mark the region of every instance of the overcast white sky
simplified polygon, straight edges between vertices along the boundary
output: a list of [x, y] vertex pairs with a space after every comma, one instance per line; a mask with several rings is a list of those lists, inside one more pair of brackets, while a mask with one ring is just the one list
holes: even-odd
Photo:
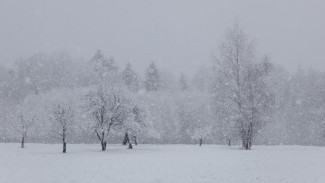
[[218, 40], [227, 27], [232, 24], [235, 19], [239, 19], [246, 31], [256, 42], [260, 54], [266, 53], [271, 56], [272, 60], [292, 70], [296, 69], [299, 64], [307, 68], [312, 67], [316, 69], [325, 70], [325, 0], [279, 0], [275, 1], [251, 0], [155, 0], [91, 0], [27, 0], [0, 0], [0, 62], [9, 65], [18, 57], [27, 57], [36, 52], [50, 53], [61, 51], [67, 51], [74, 57], [91, 58], [97, 49], [101, 49], [106, 56], [113, 56], [120, 65], [130, 61], [137, 70], [143, 71], [149, 62], [154, 61], [164, 67], [176, 72], [190, 73], [196, 70], [197, 66], [211, 62], [212, 56], [217, 47]]

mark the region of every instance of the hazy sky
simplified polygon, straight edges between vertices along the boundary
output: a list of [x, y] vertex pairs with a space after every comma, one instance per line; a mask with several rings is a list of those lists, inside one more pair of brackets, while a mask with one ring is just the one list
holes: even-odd
[[114, 57], [123, 67], [126, 62], [131, 62], [138, 71], [144, 70], [149, 62], [154, 61], [159, 65], [176, 72], [192, 73], [200, 65], [211, 62], [219, 40], [226, 28], [232, 24], [234, 20], [239, 19], [245, 30], [256, 42], [260, 54], [266, 53], [271, 56], [272, 60], [292, 70], [296, 69], [299, 64], [307, 68], [312, 67], [316, 69], [325, 70], [325, 0], [270, 0], [266, 1], [260, 0], [171, 0], [104, 0], [100, 1], [92, 0], [0, 0], [0, 62], [11, 65], [17, 57], [27, 57], [36, 52], [50, 53], [61, 51], [67, 51], [74, 57], [80, 57], [89, 60], [97, 49], [101, 49], [105, 55]]

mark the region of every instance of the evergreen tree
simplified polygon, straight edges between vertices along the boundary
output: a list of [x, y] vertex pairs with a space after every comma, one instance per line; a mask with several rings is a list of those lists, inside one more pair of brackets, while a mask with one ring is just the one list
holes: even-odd
[[154, 63], [152, 62], [147, 69], [145, 76], [145, 79], [144, 84], [147, 91], [158, 91], [160, 87], [161, 84], [160, 77], [159, 73]]
[[124, 83], [130, 91], [135, 92], [133, 93], [137, 93], [139, 89], [139, 84], [137, 74], [133, 71], [132, 66], [130, 63], [127, 63], [125, 70], [122, 72], [122, 76], [121, 76]]
[[186, 77], [182, 74], [179, 81], [180, 89], [183, 90], [188, 90], [189, 87], [187, 81]]
[[90, 62], [92, 66], [92, 70], [97, 76], [98, 77], [97, 80], [102, 83], [109, 83], [116, 82], [117, 80], [118, 67], [113, 58], [107, 58], [102, 54], [100, 50], [98, 50], [95, 54], [90, 61]]

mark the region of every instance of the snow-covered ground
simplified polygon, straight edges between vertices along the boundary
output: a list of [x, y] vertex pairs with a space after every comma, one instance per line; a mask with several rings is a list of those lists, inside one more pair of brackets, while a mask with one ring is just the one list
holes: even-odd
[[50, 183], [55, 182], [59, 183], [70, 182], [119, 183], [128, 182], [132, 183], [173, 182], [189, 183], [194, 182], [200, 183], [209, 182], [213, 183], [230, 182], [247, 182], [294, 183], [304, 182], [311, 183], [325, 183], [325, 147], [281, 146], [254, 146], [254, 149], [250, 151], [244, 151], [234, 147], [230, 149], [224, 146], [209, 145], [205, 145], [201, 147], [194, 145], [138, 145], [132, 150], [128, 150], [125, 146], [119, 145], [109, 145], [106, 152], [102, 152], [99, 145], [74, 145], [68, 144], [68, 154], [61, 154], [61, 145], [57, 144], [53, 145], [45, 144], [27, 144], [25, 149], [19, 148], [19, 144], [0, 144], [0, 183]]

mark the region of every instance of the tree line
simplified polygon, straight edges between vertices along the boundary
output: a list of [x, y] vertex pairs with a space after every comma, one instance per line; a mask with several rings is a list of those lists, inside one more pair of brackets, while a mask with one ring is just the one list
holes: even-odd
[[66, 53], [56, 53], [51, 55], [39, 54], [17, 60], [13, 68], [0, 67], [0, 130], [0, 142], [16, 142], [20, 140], [23, 148], [27, 137], [29, 142], [49, 143], [61, 141], [65, 153], [67, 143], [92, 143], [99, 142], [104, 152], [108, 143], [119, 143], [128, 144], [128, 148], [132, 148], [132, 144], [143, 143], [173, 143], [192, 144], [196, 143], [239, 144], [245, 149], [251, 149], [252, 144], [265, 144], [269, 145], [284, 144], [311, 145], [324, 145], [325, 135], [324, 111], [325, 97], [325, 72], [299, 68], [296, 73], [291, 74], [281, 66], [273, 64], [270, 57], [257, 54], [255, 44], [237, 24], [227, 30], [219, 45], [215, 59], [207, 66], [200, 67], [192, 77], [182, 74], [176, 75], [161, 68], [153, 62], [149, 64], [143, 76], [138, 74], [129, 62], [122, 70], [112, 57], [106, 57], [101, 51], [97, 51], [91, 59], [85, 61], [72, 58]]

